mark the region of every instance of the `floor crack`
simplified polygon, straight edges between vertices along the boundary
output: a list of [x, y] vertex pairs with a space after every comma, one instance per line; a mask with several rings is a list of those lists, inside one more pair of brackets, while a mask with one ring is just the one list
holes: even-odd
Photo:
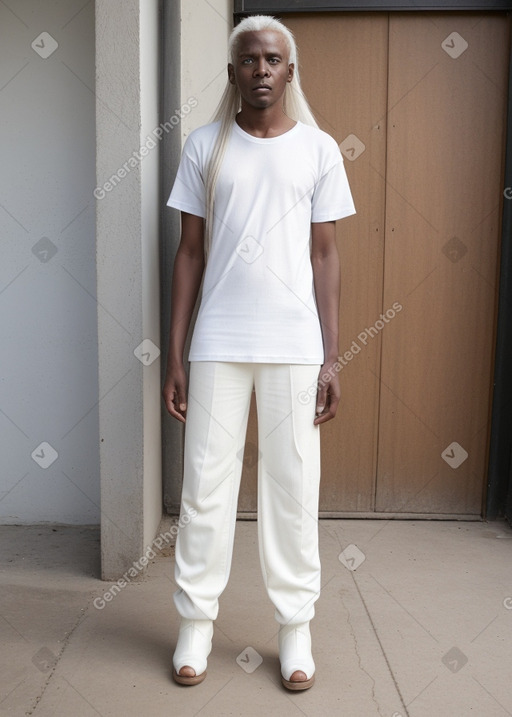
[[87, 607], [81, 608], [81, 612], [71, 629], [66, 633], [62, 642], [62, 646], [56, 657], [54, 664], [48, 674], [39, 694], [35, 698], [32, 707], [24, 714], [29, 715], [33, 715], [43, 697], [55, 673], [63, 655], [74, 633], [87, 616], [89, 605], [85, 606]]
[[347, 622], [349, 626], [351, 635], [353, 639], [354, 648], [358, 661], [359, 667], [368, 677], [372, 683], [372, 692], [371, 697], [376, 706], [378, 712], [381, 717], [385, 717], [383, 716], [381, 711], [375, 695], [375, 680], [369, 672], [367, 671], [363, 665], [362, 660], [358, 647], [358, 642], [356, 634], [350, 619], [350, 614], [347, 610]]
[[[392, 669], [376, 628], [356, 579], [354, 573], [352, 573], [352, 578], [357, 591], [371, 625], [374, 634], [377, 641], [392, 680], [399, 697], [404, 713], [403, 717], [410, 717], [402, 694]], [[354, 634], [354, 638], [356, 646], [356, 651], [359, 659], [359, 655], [357, 652], [357, 642]], [[377, 703], [376, 704], [380, 714], [382, 714]], [[367, 674], [368, 672], [362, 668]], [[374, 686], [376, 682], [373, 680]]]

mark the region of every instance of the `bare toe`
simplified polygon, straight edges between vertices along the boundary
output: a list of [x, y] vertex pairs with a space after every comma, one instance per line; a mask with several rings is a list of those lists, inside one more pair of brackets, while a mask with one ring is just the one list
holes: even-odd
[[302, 682], [307, 680], [308, 679], [306, 674], [303, 671], [297, 670], [291, 675], [290, 680], [292, 682]]
[[196, 672], [195, 671], [192, 667], [188, 666], [183, 666], [180, 670], [178, 674], [183, 677], [192, 677], [196, 676]]

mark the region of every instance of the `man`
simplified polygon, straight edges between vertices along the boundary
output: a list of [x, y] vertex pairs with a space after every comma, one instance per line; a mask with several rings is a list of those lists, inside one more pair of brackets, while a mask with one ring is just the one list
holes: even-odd
[[[260, 458], [258, 466], [258, 533], [262, 571], [278, 624], [282, 683], [291, 691], [311, 688], [315, 673], [309, 625], [320, 590], [317, 513], [320, 472], [319, 425], [335, 417], [340, 395], [336, 366], [338, 351], [339, 263], [335, 239], [335, 220], [355, 213], [341, 155], [334, 139], [318, 129], [299, 85], [295, 41], [286, 27], [272, 17], [258, 16], [244, 19], [230, 37], [227, 87], [213, 123], [193, 131], [187, 140], [176, 179], [168, 204], [182, 211], [182, 233], [173, 273], [170, 343], [163, 397], [170, 414], [186, 424], [182, 512], [194, 510], [197, 515], [179, 532], [176, 548], [176, 606], [182, 618], [173, 663], [173, 678], [181, 684], [194, 685], [204, 680], [219, 600], [230, 572], [243, 449], [252, 389], [256, 393]], [[188, 392], [183, 357], [185, 341], [204, 272], [202, 298], [191, 344]], [[300, 402], [299, 395], [318, 383], [316, 403]]]

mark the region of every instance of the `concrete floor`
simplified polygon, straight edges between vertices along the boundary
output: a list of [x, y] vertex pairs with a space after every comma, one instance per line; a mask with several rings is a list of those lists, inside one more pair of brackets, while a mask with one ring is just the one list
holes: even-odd
[[128, 584], [109, 602], [93, 600], [108, 591], [111, 584], [99, 581], [99, 536], [96, 528], [44, 527], [0, 527], [2, 543], [0, 629], [1, 646], [0, 715], [47, 717], [199, 716], [249, 715], [375, 717], [465, 717], [472, 715], [503, 717], [512, 713], [512, 529], [504, 523], [355, 520], [322, 520], [320, 525], [323, 588], [312, 630], [317, 676], [313, 689], [296, 695], [281, 688], [277, 652], [277, 626], [260, 577], [255, 522], [238, 522], [231, 582], [223, 595], [205, 682], [193, 689], [173, 684], [169, 669], [179, 622], [172, 603], [173, 581], [172, 553], [154, 558], [142, 580]]

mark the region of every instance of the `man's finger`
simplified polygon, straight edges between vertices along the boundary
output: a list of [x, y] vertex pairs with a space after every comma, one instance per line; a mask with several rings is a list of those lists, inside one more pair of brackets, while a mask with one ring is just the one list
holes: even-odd
[[327, 400], [327, 390], [325, 385], [318, 387], [317, 393], [316, 406], [316, 415], [320, 415], [324, 412]]
[[186, 392], [183, 386], [178, 386], [175, 394], [176, 398], [176, 405], [179, 411], [184, 413], [187, 409], [187, 405]]
[[179, 391], [176, 387], [170, 390], [165, 392], [165, 404], [169, 414], [181, 422], [185, 422], [185, 418], [184, 414], [186, 410], [186, 399], [182, 397], [181, 402], [178, 397]]
[[171, 401], [168, 406], [169, 413], [175, 418], [179, 420], [181, 422], [185, 423], [185, 418], [184, 411], [183, 411], [175, 405], [174, 401]]

